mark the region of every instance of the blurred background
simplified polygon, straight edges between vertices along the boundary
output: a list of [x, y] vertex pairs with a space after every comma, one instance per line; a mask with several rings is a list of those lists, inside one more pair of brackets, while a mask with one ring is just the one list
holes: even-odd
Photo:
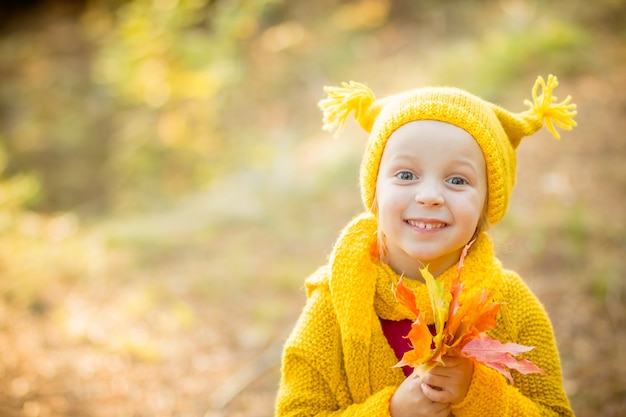
[[317, 107], [324, 86], [351, 80], [367, 83], [379, 97], [428, 84], [456, 85], [513, 110], [523, 111], [536, 75], [559, 75], [558, 99], [571, 94], [578, 105], [578, 127], [555, 141], [545, 130], [520, 144], [517, 182], [509, 213], [492, 231], [500, 259], [526, 279], [552, 317], [563, 363], [565, 387], [578, 417], [626, 415], [626, 316], [625, 300], [626, 244], [626, 0], [571, 1], [523, 0], [361, 0], [292, 2], [281, 0], [137, 0], [133, 1], [5, 0], [0, 5], [0, 409], [2, 417], [101, 416], [271, 416], [277, 386], [281, 347], [304, 302], [303, 279], [324, 262], [341, 228], [362, 210], [358, 190], [358, 168], [366, 136], [352, 121], [338, 140], [321, 130], [321, 115]]

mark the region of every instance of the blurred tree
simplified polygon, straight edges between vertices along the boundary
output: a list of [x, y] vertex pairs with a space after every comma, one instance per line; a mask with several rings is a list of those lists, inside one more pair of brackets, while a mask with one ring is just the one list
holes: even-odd
[[42, 12], [18, 23], [0, 39], [0, 70], [5, 81], [0, 88], [0, 119], [9, 161], [6, 173], [8, 177], [29, 171], [42, 183], [37, 208], [47, 210], [135, 206], [177, 195], [203, 183], [213, 175], [222, 161], [226, 139], [224, 127], [232, 118], [224, 117], [225, 91], [240, 82], [248, 68], [244, 61], [242, 40], [257, 30], [259, 16], [269, 2], [197, 1], [138, 0], [133, 2], [89, 2], [80, 10], [47, 5]]

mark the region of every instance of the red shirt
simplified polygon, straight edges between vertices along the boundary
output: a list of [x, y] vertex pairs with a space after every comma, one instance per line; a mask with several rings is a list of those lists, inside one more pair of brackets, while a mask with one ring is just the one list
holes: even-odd
[[[383, 332], [389, 344], [392, 348], [399, 361], [403, 357], [404, 353], [412, 349], [412, 346], [408, 338], [406, 337], [411, 329], [412, 321], [408, 319], [397, 321], [388, 320], [380, 318]], [[403, 366], [403, 371], [406, 376], [410, 376], [414, 369], [409, 366]], [[430, 332], [434, 335], [435, 329], [433, 325], [429, 325]]]
[[[399, 361], [405, 352], [409, 351], [412, 347], [408, 338], [405, 337], [411, 329], [412, 321], [408, 319], [406, 319], [399, 321], [386, 320], [381, 318], [380, 320], [383, 332]], [[406, 376], [410, 376], [413, 370], [410, 366], [403, 366], [403, 371]]]

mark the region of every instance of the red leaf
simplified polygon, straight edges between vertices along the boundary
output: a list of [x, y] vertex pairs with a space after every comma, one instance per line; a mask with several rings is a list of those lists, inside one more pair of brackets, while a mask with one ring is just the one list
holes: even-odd
[[508, 369], [514, 369], [523, 374], [538, 373], [545, 375], [545, 372], [530, 361], [524, 359], [519, 360], [514, 357], [522, 353], [530, 351], [535, 348], [513, 343], [502, 343], [483, 334], [468, 342], [462, 350], [462, 354], [472, 358], [501, 373], [513, 384], [513, 380]]

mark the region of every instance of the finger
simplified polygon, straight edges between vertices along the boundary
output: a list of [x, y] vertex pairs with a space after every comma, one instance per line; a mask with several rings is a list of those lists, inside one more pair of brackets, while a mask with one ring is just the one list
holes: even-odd
[[422, 377], [422, 382], [426, 383], [432, 387], [443, 387], [447, 384], [449, 383], [450, 377], [447, 375], [441, 375], [433, 373], [428, 373]]
[[451, 397], [451, 393], [447, 391], [441, 389], [440, 387], [432, 386], [426, 383], [422, 383], [422, 391], [424, 396], [430, 400], [436, 402], [445, 403], [449, 402]]
[[455, 368], [459, 366], [459, 362], [453, 362], [446, 360], [445, 364], [441, 365], [438, 365], [429, 371], [428, 374], [442, 376], [449, 376], [453, 371], [454, 373]]

